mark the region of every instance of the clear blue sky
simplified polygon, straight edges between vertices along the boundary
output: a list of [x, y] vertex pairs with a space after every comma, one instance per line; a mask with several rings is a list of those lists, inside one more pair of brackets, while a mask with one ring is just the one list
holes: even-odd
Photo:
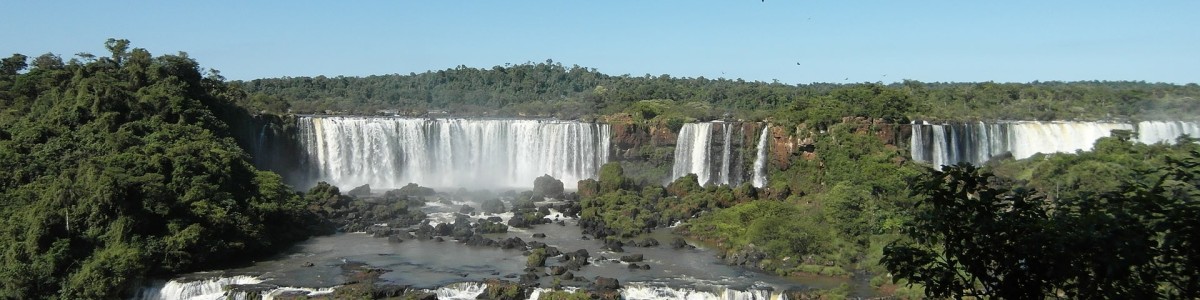
[[110, 37], [125, 38], [157, 55], [185, 50], [205, 67], [218, 69], [231, 80], [286, 76], [404, 74], [459, 66], [482, 67], [550, 59], [568, 65], [591, 67], [612, 75], [668, 74], [679, 77], [738, 78], [789, 83], [921, 80], [926, 81], [1143, 80], [1153, 82], [1191, 83], [1200, 81], [1200, 1], [827, 1], [805, 0], [638, 1], [278, 1], [86, 1], [0, 1], [0, 54], [19, 53], [34, 56], [51, 51], [67, 58], [80, 51], [104, 55], [103, 41]]

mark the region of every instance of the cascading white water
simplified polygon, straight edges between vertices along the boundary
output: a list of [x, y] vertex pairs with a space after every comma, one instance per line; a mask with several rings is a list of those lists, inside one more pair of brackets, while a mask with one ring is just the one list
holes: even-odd
[[[742, 123], [713, 122], [693, 123], [684, 124], [677, 137], [674, 159], [670, 181], [690, 174], [696, 174], [699, 184], [739, 185], [752, 174], [752, 170], [745, 168], [742, 145], [746, 144]], [[713, 138], [716, 134], [720, 134], [720, 138]]]
[[678, 135], [674, 157], [673, 171], [671, 181], [684, 176], [690, 173], [697, 175], [698, 182], [702, 185], [707, 183], [710, 178], [709, 150], [713, 123], [689, 123], [683, 125]]
[[475, 299], [481, 294], [485, 292], [487, 288], [487, 284], [480, 282], [461, 282], [457, 283], [453, 283], [431, 291], [436, 294], [438, 299], [460, 300]]
[[[1010, 153], [1014, 159], [1023, 159], [1038, 153], [1068, 153], [1081, 150], [1090, 150], [1097, 139], [1109, 136], [1113, 130], [1135, 130], [1134, 124], [1109, 122], [1065, 122], [1005, 121], [1007, 122], [946, 124], [913, 123], [910, 146], [913, 159], [931, 164], [938, 167], [963, 162], [979, 165], [996, 156]], [[1145, 143], [1170, 141], [1183, 134], [1200, 135], [1200, 124], [1193, 122], [1146, 121], [1136, 124], [1138, 141]]]
[[712, 291], [705, 291], [688, 288], [678, 288], [639, 284], [627, 284], [621, 291], [621, 298], [633, 300], [669, 299], [726, 300], [787, 300], [786, 294], [765, 290], [753, 289], [744, 291], [722, 287], [717, 287]]
[[536, 176], [549, 175], [566, 183], [596, 177], [601, 166], [608, 161], [610, 132], [609, 125], [568, 121], [476, 119], [428, 119], [381, 117], [314, 117], [299, 118], [300, 139], [310, 160], [316, 179], [346, 188], [367, 184], [380, 187], [399, 187], [411, 183], [436, 187], [469, 186], [489, 188], [502, 187], [529, 187]]
[[1200, 123], [1196, 122], [1168, 121], [1142, 121], [1137, 124], [1138, 138], [1139, 141], [1146, 144], [1153, 144], [1163, 142], [1174, 143], [1176, 138], [1185, 135], [1195, 138], [1200, 138]]
[[272, 287], [257, 294], [237, 293], [231, 291], [227, 288], [232, 285], [245, 285], [262, 284], [263, 280], [251, 276], [239, 275], [230, 277], [221, 276], [197, 280], [173, 280], [157, 285], [144, 288], [130, 299], [135, 300], [179, 300], [258, 299], [271, 300], [282, 294], [289, 294], [297, 292], [310, 296], [318, 296], [333, 293], [333, 288], [308, 288], [286, 287]]
[[226, 296], [226, 286], [244, 284], [260, 284], [262, 280], [249, 276], [234, 276], [230, 277], [217, 277], [191, 281], [170, 280], [161, 286], [149, 287], [142, 290], [131, 299], [140, 300], [156, 300], [221, 299]]
[[754, 171], [753, 185], [758, 188], [760, 188], [766, 185], [767, 177], [768, 134], [769, 133], [770, 125], [765, 125], [760, 134], [759, 140], [757, 144], [757, 152], [755, 161], [753, 165]]

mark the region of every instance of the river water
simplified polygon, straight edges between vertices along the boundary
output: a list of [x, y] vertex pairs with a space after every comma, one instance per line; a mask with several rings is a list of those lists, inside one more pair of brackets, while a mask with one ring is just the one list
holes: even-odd
[[[406, 239], [399, 243], [361, 233], [340, 233], [333, 235], [312, 238], [296, 245], [281, 255], [240, 268], [185, 275], [141, 289], [135, 299], [235, 299], [245, 295], [226, 295], [224, 284], [260, 284], [270, 287], [263, 290], [263, 298], [269, 299], [282, 292], [308, 291], [316, 295], [327, 293], [334, 287], [347, 281], [342, 266], [355, 262], [387, 270], [378, 279], [384, 282], [435, 291], [441, 299], [473, 298], [483, 291], [483, 285], [476, 283], [490, 278], [500, 278], [511, 281], [524, 272], [526, 260], [523, 250], [468, 246], [448, 239], [444, 241]], [[590, 254], [590, 265], [572, 273], [582, 281], [562, 281], [566, 287], [585, 287], [598, 276], [618, 279], [622, 285], [621, 295], [627, 299], [779, 299], [784, 290], [829, 289], [848, 281], [835, 278], [807, 278], [803, 280], [769, 275], [739, 267], [724, 265], [717, 257], [717, 252], [698, 243], [689, 241], [695, 248], [672, 249], [668, 243], [677, 236], [665, 227], [637, 239], [653, 237], [663, 244], [656, 247], [624, 247], [624, 254], [603, 250], [601, 241], [584, 238], [575, 220], [556, 213], [549, 218], [563, 220], [564, 225], [544, 224], [528, 229], [510, 228], [508, 233], [484, 235], [494, 241], [516, 236], [527, 242], [538, 241], [568, 252], [584, 249]], [[454, 201], [448, 204], [431, 201], [423, 208], [432, 223], [450, 222], [458, 208], [465, 204], [478, 208], [479, 204], [468, 201]], [[642, 254], [650, 270], [631, 270], [627, 263], [617, 261], [622, 255]], [[474, 214], [472, 218], [500, 217], [507, 220], [512, 213], [498, 214]], [[547, 266], [562, 265], [555, 256], [547, 259]], [[552, 276], [544, 276], [540, 281], [543, 287], [550, 286]], [[545, 238], [533, 238], [533, 233], [544, 233]]]

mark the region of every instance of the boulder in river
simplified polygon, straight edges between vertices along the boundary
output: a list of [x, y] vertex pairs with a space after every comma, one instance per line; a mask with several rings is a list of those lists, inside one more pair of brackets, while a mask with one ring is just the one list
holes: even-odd
[[643, 261], [643, 255], [641, 254], [629, 254], [631, 255], [626, 255], [621, 257], [620, 260], [624, 262], [639, 262]]
[[615, 292], [620, 289], [620, 284], [618, 280], [613, 278], [601, 277], [596, 277], [596, 279], [592, 286], [592, 290], [599, 293], [611, 293]]

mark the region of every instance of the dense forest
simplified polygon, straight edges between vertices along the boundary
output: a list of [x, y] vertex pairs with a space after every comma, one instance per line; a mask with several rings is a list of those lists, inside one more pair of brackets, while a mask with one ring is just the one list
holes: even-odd
[[957, 120], [994, 119], [1042, 120], [1094, 120], [1124, 118], [1193, 118], [1200, 109], [1200, 86], [1195, 84], [1179, 85], [1162, 83], [1089, 81], [1081, 82], [984, 83], [926, 83], [909, 80], [898, 83], [820, 83], [791, 85], [777, 82], [749, 82], [741, 80], [671, 77], [667, 75], [613, 76], [580, 66], [567, 67], [549, 60], [543, 63], [529, 63], [481, 69], [465, 67], [427, 72], [359, 77], [292, 77], [234, 82], [252, 94], [245, 105], [258, 112], [331, 113], [424, 115], [443, 112], [461, 115], [537, 116], [570, 119], [620, 112], [642, 100], [667, 100], [692, 108], [688, 117], [702, 120], [729, 117], [757, 120], [773, 117], [775, 122], [826, 125], [846, 117], [867, 117], [901, 121], [908, 119]]
[[154, 56], [142, 48], [130, 48], [127, 40], [109, 40], [105, 45], [112, 55], [99, 57], [84, 53], [66, 62], [54, 54], [40, 55], [27, 66], [27, 56], [17, 54], [4, 59], [0, 77], [0, 170], [0, 215], [4, 215], [0, 228], [0, 299], [110, 299], [142, 284], [144, 278], [230, 264], [258, 255], [267, 254], [311, 234], [313, 217], [303, 199], [276, 174], [257, 170], [233, 138], [227, 120], [247, 117], [246, 112], [233, 104], [245, 95], [227, 85], [214, 71], [207, 74], [186, 54]]

